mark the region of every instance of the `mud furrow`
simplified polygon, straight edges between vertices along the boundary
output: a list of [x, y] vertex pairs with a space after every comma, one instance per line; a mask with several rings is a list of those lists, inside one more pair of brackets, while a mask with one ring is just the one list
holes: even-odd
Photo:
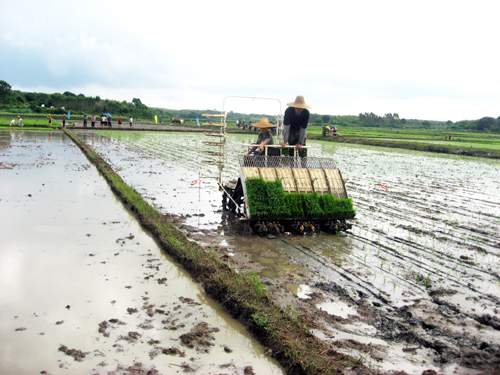
[[[469, 283], [464, 283], [456, 278], [451, 274], [439, 269], [432, 265], [425, 264], [425, 263], [413, 257], [407, 255], [403, 255], [399, 253], [394, 249], [390, 247], [374, 241], [352, 234], [356, 238], [365, 243], [374, 245], [379, 246], [385, 251], [402, 261], [401, 265], [404, 270], [404, 265], [407, 261], [415, 266], [419, 269], [425, 270], [430, 275], [434, 278], [437, 274], [449, 280], [451, 279], [456, 283], [474, 292], [483, 296], [484, 298], [491, 299], [490, 295], [482, 292], [474, 287]], [[448, 269], [453, 270], [450, 266]]]
[[[328, 262], [318, 255], [301, 246], [290, 243], [283, 239], [279, 239], [284, 243], [290, 248], [301, 253], [306, 256], [311, 260], [312, 260], [323, 269], [326, 268], [333, 271], [344, 279], [348, 282], [354, 284], [356, 290], [356, 287], [362, 289], [365, 293], [374, 297], [381, 302], [389, 306], [390, 306], [390, 301], [382, 295], [386, 293], [378, 288], [377, 287], [354, 274], [349, 272], [349, 271]], [[378, 293], [374, 293], [375, 289]]]
[[448, 260], [453, 262], [456, 265], [463, 267], [465, 267], [470, 270], [471, 269], [483, 274], [500, 280], [500, 275], [496, 273], [487, 271], [465, 262], [459, 258], [458, 259], [451, 255], [444, 253], [437, 252], [433, 253], [429, 252], [427, 248], [415, 242], [407, 240], [397, 237], [392, 237], [393, 241], [406, 245], [419, 250], [419, 251], [431, 254], [434, 256], [439, 257], [443, 260], [442, 265], [446, 266], [450, 269], [454, 269], [453, 267], [447, 266], [444, 260]]
[[[397, 213], [401, 210], [390, 206], [385, 202], [378, 201], [373, 205], [368, 205], [364, 203], [356, 201], [357, 207], [366, 210], [366, 214], [377, 218], [384, 219], [389, 212], [392, 218], [396, 217], [402, 221], [410, 223], [407, 216]], [[461, 232], [464, 236], [468, 236], [471, 240], [475, 240], [484, 245], [494, 247], [495, 233], [491, 232], [490, 237], [485, 237], [480, 234], [477, 236], [475, 232], [466, 230]], [[435, 223], [437, 219], [426, 215], [422, 215], [417, 212], [409, 212], [413, 215], [409, 216], [414, 218], [418, 217], [420, 220], [420, 228], [424, 223], [433, 229], [434, 233], [428, 231], [429, 235], [436, 238], [436, 234], [439, 230], [435, 230]], [[446, 240], [462, 245], [464, 242], [456, 240], [458, 234], [455, 232], [452, 237], [451, 234]], [[451, 226], [448, 231], [464, 229], [460, 226]], [[377, 211], [370, 210], [370, 207], [374, 207], [377, 206]], [[417, 233], [423, 234], [421, 229], [419, 228]], [[471, 237], [472, 233], [476, 236]], [[441, 233], [448, 235], [447, 233], [443, 232]]]

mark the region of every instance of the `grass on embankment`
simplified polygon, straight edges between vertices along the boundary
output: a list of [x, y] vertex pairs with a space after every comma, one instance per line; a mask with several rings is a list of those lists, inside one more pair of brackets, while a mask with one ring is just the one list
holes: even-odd
[[23, 127], [6, 125], [0, 125], [0, 130], [34, 130], [49, 131], [53, 131], [58, 129], [58, 127], [57, 126], [53, 126], [49, 127], [48, 125], [24, 125]]
[[334, 347], [310, 334], [307, 324], [302, 317], [291, 311], [285, 311], [273, 302], [256, 273], [238, 273], [221, 261], [214, 250], [204, 248], [188, 240], [184, 234], [178, 230], [168, 217], [160, 213], [143, 199], [141, 195], [128, 185], [123, 180], [97, 153], [74, 133], [68, 130], [63, 131], [73, 140], [104, 177], [113, 191], [127, 208], [131, 210], [143, 226], [151, 232], [162, 248], [188, 270], [195, 280], [201, 283], [208, 294], [214, 297], [236, 318], [245, 324], [263, 344], [271, 349], [274, 357], [278, 359], [289, 374], [335, 374], [346, 368], [357, 367], [360, 373], [371, 373], [368, 369], [364, 368], [357, 360], [337, 352]]
[[422, 151], [444, 153], [460, 155], [486, 157], [500, 159], [500, 134], [494, 133], [466, 132], [452, 132], [444, 130], [398, 129], [370, 128], [342, 128], [338, 129], [338, 137], [332, 140], [332, 137], [322, 137], [320, 127], [308, 127], [308, 139], [331, 141], [407, 149]]

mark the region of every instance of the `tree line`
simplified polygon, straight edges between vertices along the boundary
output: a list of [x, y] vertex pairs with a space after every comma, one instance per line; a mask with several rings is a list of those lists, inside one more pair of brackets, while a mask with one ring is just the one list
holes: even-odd
[[69, 111], [76, 114], [98, 114], [108, 112], [119, 115], [145, 118], [149, 118], [153, 116], [153, 112], [150, 108], [143, 104], [139, 98], [133, 98], [131, 102], [103, 99], [98, 96], [93, 97], [80, 94], [76, 94], [68, 91], [61, 93], [49, 93], [25, 92], [17, 90], [13, 90], [7, 82], [0, 80], [0, 110], [5, 111], [18, 113], [51, 114], [63, 114]]
[[358, 114], [359, 125], [367, 127], [420, 128], [425, 129], [438, 128], [442, 129], [457, 130], [489, 131], [498, 132], [500, 131], [500, 116], [496, 118], [492, 117], [486, 117], [476, 120], [466, 120], [454, 122], [450, 120], [446, 121], [436, 121], [409, 119], [400, 118], [397, 113], [388, 113], [383, 116], [379, 116], [371, 112], [367, 112]]
[[[134, 118], [151, 119], [156, 115], [162, 123], [169, 123], [172, 119], [177, 118], [194, 122], [197, 118], [202, 121], [202, 113], [217, 113], [213, 110], [177, 110], [147, 107], [139, 98], [133, 98], [130, 102], [105, 99], [102, 99], [98, 96], [92, 97], [66, 91], [62, 93], [48, 93], [24, 92], [17, 90], [13, 90], [7, 82], [0, 80], [0, 111], [19, 113], [50, 114], [63, 114], [69, 111], [76, 114], [97, 114], [109, 112], [117, 116], [133, 116]], [[387, 113], [381, 116], [371, 112], [365, 112], [355, 116], [350, 115], [346, 116], [325, 115], [312, 113], [309, 120], [312, 125], [320, 125], [331, 124], [339, 126], [397, 128], [414, 128], [429, 129], [436, 128], [448, 130], [464, 130], [500, 132], [500, 117], [486, 117], [476, 120], [467, 120], [454, 122], [450, 121], [435, 121], [400, 118], [399, 113]], [[237, 120], [252, 123], [264, 115], [261, 114], [245, 114], [228, 112], [228, 120], [233, 122]]]

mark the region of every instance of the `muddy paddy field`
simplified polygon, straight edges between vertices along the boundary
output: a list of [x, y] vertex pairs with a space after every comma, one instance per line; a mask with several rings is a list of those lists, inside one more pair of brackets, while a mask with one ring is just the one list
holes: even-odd
[[[427, 369], [446, 374], [492, 374], [500, 368], [500, 165], [499, 161], [343, 144], [311, 142], [311, 155], [334, 158], [347, 181], [346, 186], [358, 212], [350, 233], [336, 236], [325, 234], [302, 236], [258, 237], [249, 233], [247, 228], [222, 212], [220, 194], [214, 181], [203, 177], [215, 173], [211, 166], [203, 163], [206, 159], [201, 134], [100, 131], [78, 133], [131, 185], [161, 212], [175, 217], [177, 224], [193, 241], [215, 248], [222, 259], [241, 272], [257, 271], [277, 304], [306, 316], [315, 335], [334, 344], [336, 348], [374, 369], [384, 372], [404, 371], [409, 374], [420, 374]], [[231, 134], [226, 145], [225, 180], [238, 176], [238, 157], [253, 137]]]
[[[221, 196], [212, 177], [216, 172], [206, 161], [201, 134], [104, 131], [74, 131], [108, 161], [122, 177], [163, 214], [168, 215], [191, 240], [216, 250], [221, 259], [239, 272], [257, 272], [274, 301], [291, 314], [303, 315], [315, 336], [333, 344], [337, 350], [380, 373], [405, 374], [497, 374], [500, 367], [500, 163], [496, 161], [342, 144], [311, 142], [311, 155], [335, 158], [347, 181], [346, 186], [358, 212], [351, 231], [337, 236], [322, 234], [303, 236], [260, 237], [250, 234], [247, 227], [221, 211]], [[0, 374], [167, 374], [188, 372], [202, 374], [281, 374], [283, 370], [248, 333], [205, 294], [176, 263], [166, 255], [113, 195], [107, 184], [72, 141], [60, 132], [15, 131], [0, 131], [0, 343]], [[225, 180], [238, 176], [238, 157], [252, 136], [230, 135], [226, 147]]]
[[113, 195], [107, 184], [72, 141], [60, 132], [0, 131], [0, 374], [169, 374], [184, 373], [207, 374], [282, 374], [283, 370], [247, 332], [242, 326], [227, 315], [183, 270], [161, 251], [153, 239], [145, 233], [134, 218]]

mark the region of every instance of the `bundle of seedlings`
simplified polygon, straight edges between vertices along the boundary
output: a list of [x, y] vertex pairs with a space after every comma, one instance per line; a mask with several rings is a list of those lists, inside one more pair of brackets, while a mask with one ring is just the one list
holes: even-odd
[[288, 232], [303, 234], [323, 230], [336, 233], [341, 230], [350, 229], [350, 224], [346, 224], [346, 220], [354, 218], [355, 214], [351, 198], [337, 198], [329, 194], [321, 195], [317, 193], [293, 193], [285, 192], [280, 181], [265, 181], [259, 178], [248, 178], [246, 182], [247, 199], [251, 222], [254, 231], [261, 234]]

